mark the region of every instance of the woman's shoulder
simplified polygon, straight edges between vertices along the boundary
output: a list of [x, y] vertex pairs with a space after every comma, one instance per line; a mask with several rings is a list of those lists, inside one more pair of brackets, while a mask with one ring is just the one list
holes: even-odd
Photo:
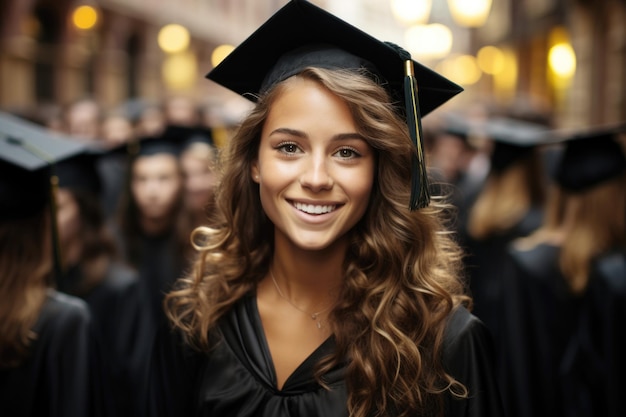
[[464, 305], [459, 305], [450, 313], [446, 325], [444, 336], [444, 347], [448, 348], [470, 337], [490, 337], [486, 327], [480, 319], [469, 311]]
[[89, 311], [87, 305], [84, 300], [74, 296], [51, 289], [47, 293], [46, 300], [44, 304], [43, 311], [45, 312], [54, 318], [59, 318], [60, 316], [75, 317], [78, 319], [89, 319]]
[[50, 289], [48, 293], [37, 322], [35, 328], [36, 333], [48, 332], [62, 335], [71, 332], [80, 331], [89, 327], [91, 322], [91, 317], [88, 306], [82, 299]]
[[489, 330], [484, 323], [464, 306], [460, 305], [451, 312], [446, 324], [443, 341], [443, 353], [444, 365], [455, 374], [454, 370], [466, 369], [467, 362], [490, 362], [495, 356], [494, 340]]

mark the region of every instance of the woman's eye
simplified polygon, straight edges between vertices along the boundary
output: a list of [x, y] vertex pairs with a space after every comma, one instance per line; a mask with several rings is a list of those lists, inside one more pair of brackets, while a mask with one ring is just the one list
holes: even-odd
[[348, 159], [355, 158], [359, 156], [358, 152], [351, 148], [343, 148], [338, 150], [335, 154], [339, 157], [344, 159]]
[[277, 147], [277, 149], [284, 153], [290, 154], [297, 153], [299, 149], [297, 145], [293, 143], [283, 143]]

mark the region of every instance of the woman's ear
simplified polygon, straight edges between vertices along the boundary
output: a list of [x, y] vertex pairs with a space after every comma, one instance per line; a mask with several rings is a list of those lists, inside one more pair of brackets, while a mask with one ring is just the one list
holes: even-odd
[[258, 162], [256, 161], [255, 160], [252, 164], [251, 171], [252, 180], [257, 183], [261, 182], [260, 181], [260, 178], [258, 166]]

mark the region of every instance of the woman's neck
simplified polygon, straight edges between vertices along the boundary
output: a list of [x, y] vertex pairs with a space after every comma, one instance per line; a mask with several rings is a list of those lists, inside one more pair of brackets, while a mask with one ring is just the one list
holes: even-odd
[[273, 274], [272, 280], [276, 283], [266, 283], [270, 288], [277, 285], [280, 294], [303, 309], [308, 310], [319, 310], [335, 302], [343, 282], [342, 268], [346, 251], [346, 244], [339, 243], [323, 250], [315, 251], [302, 250], [284, 242], [279, 237], [275, 243], [275, 248], [270, 267], [270, 275]]
[[162, 234], [168, 230], [172, 223], [169, 218], [164, 217], [160, 218], [156, 218], [140, 217], [139, 221], [141, 228], [145, 235], [154, 236]]

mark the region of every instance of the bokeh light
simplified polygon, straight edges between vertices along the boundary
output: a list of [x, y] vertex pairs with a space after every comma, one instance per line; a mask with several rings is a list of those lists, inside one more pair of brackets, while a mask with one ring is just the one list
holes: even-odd
[[453, 37], [451, 30], [446, 25], [435, 23], [427, 25], [415, 25], [408, 28], [405, 34], [405, 42], [408, 50], [412, 55], [426, 59], [436, 59], [444, 57], [449, 53], [452, 47]]
[[576, 57], [573, 49], [571, 45], [567, 43], [559, 43], [550, 48], [548, 56], [549, 68], [558, 76], [565, 79], [569, 79], [574, 76], [576, 69]]
[[484, 46], [478, 51], [477, 56], [477, 61], [480, 68], [483, 72], [492, 75], [498, 74], [504, 70], [505, 63], [505, 59], [504, 54], [500, 49], [494, 46]]
[[401, 23], [409, 25], [419, 24], [423, 24], [428, 21], [432, 5], [432, 0], [391, 0], [391, 9], [394, 16]]
[[158, 35], [158, 43], [160, 48], [167, 53], [176, 53], [184, 51], [188, 48], [190, 41], [190, 35], [188, 30], [184, 26], [177, 24], [169, 24], [162, 27]]
[[489, 15], [491, 8], [492, 0], [448, 0], [448, 4], [452, 17], [459, 25], [467, 27], [479, 27], [484, 25]]
[[470, 55], [452, 55], [440, 63], [437, 67], [438, 71], [451, 80], [463, 86], [467, 86], [475, 84], [480, 80], [482, 73], [474, 56]]
[[234, 50], [234, 46], [226, 44], [224, 44], [216, 47], [213, 51], [211, 55], [211, 64], [215, 67]]
[[184, 52], [168, 55], [165, 59], [162, 65], [162, 77], [167, 87], [172, 90], [179, 91], [189, 90], [196, 84], [198, 77], [198, 67], [196, 57], [193, 53], [187, 51]]
[[98, 20], [98, 14], [97, 10], [93, 7], [88, 5], [83, 5], [76, 8], [72, 14], [72, 21], [75, 26], [80, 29], [84, 30], [88, 30], [93, 28], [96, 24]]

